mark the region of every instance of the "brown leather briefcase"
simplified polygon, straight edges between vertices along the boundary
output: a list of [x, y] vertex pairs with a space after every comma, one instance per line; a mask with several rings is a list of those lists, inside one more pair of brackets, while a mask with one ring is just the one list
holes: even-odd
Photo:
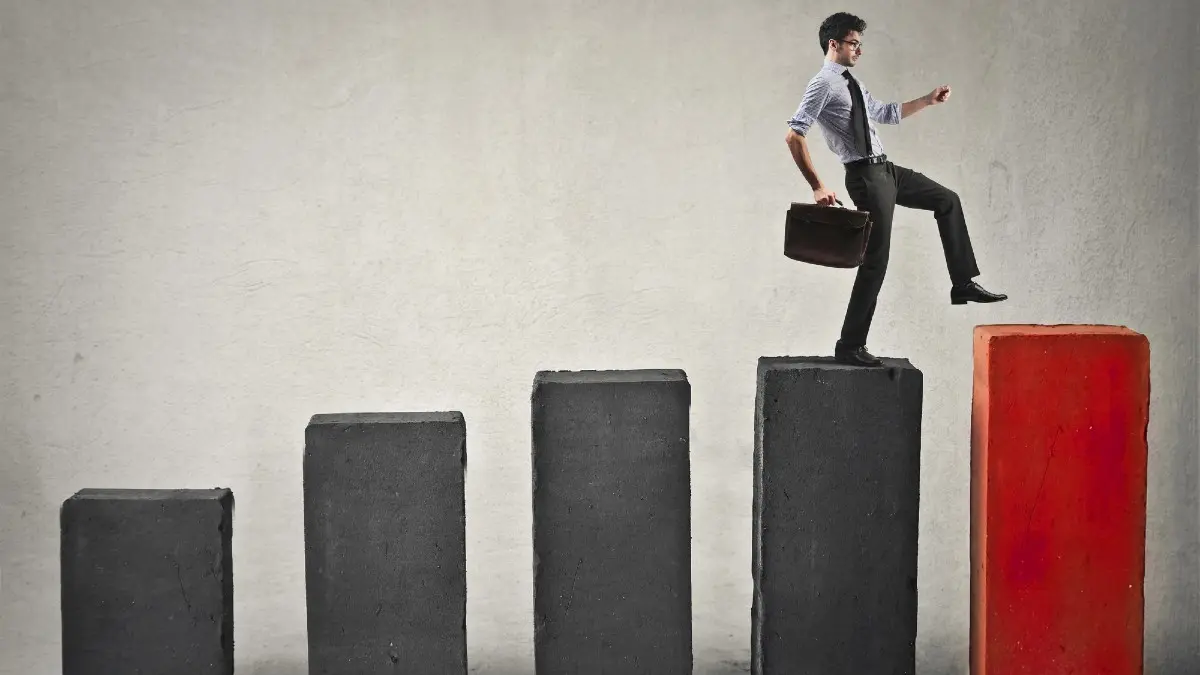
[[853, 268], [862, 264], [872, 225], [869, 212], [841, 207], [841, 202], [837, 201], [838, 207], [793, 202], [787, 213], [785, 229], [784, 255], [790, 259], [822, 266], [838, 268]]

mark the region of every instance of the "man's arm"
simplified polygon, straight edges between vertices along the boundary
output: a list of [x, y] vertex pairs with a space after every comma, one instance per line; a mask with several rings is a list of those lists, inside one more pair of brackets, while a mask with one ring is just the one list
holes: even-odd
[[946, 86], [941, 86], [924, 96], [900, 104], [894, 103], [882, 103], [871, 95], [870, 91], [864, 89], [863, 93], [869, 116], [873, 121], [882, 124], [898, 124], [900, 120], [908, 117], [930, 106], [944, 102], [949, 96], [950, 88]]
[[945, 102], [950, 96], [950, 86], [939, 86], [930, 93], [916, 99], [903, 103], [901, 107], [901, 118], [905, 118], [930, 106]]
[[799, 134], [789, 127], [785, 141], [797, 166], [812, 189], [814, 194], [814, 200], [819, 204], [833, 204], [836, 199], [836, 195], [833, 191], [827, 190], [819, 178], [809, 153], [805, 136]]
[[901, 104], [895, 102], [883, 103], [871, 95], [870, 91], [864, 88], [863, 91], [864, 101], [866, 105], [868, 117], [877, 123], [893, 125], [899, 124], [904, 115], [903, 108]]
[[906, 118], [922, 110], [930, 105], [927, 97], [923, 96], [903, 103], [901, 107], [901, 119]]
[[785, 141], [796, 164], [814, 192], [814, 199], [819, 203], [834, 204], [834, 193], [826, 191], [817, 175], [809, 154], [805, 137], [808, 131], [816, 122], [828, 101], [831, 92], [828, 81], [818, 74], [809, 82], [798, 110], [788, 122], [788, 129]]

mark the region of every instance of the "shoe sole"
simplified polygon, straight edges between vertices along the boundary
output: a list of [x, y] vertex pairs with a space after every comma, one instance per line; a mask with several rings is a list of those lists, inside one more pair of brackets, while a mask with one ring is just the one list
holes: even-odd
[[874, 363], [864, 363], [841, 360], [835, 358], [835, 362], [844, 365], [855, 367], [881, 367], [884, 365], [882, 362]]
[[951, 304], [956, 305], [961, 305], [966, 304], [969, 302], [975, 302], [981, 304], [991, 304], [997, 302], [1002, 302], [1008, 298], [999, 298], [994, 300], [977, 300], [955, 299], [951, 299]]

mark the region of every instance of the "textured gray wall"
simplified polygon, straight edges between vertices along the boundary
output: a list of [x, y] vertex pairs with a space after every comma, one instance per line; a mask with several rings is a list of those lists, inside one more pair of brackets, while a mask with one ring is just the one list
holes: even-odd
[[[315, 411], [461, 409], [467, 418], [468, 632], [470, 663], [485, 673], [532, 672], [529, 381], [541, 368], [685, 368], [693, 385], [694, 569], [697, 673], [732, 673], [749, 659], [751, 457], [756, 358], [762, 355], [830, 353], [853, 275], [793, 263], [782, 256], [783, 215], [789, 201], [812, 198], [783, 144], [784, 124], [820, 62], [815, 26], [839, 6], [781, 2], [348, 2], [257, 3], [127, 0], [102, 4], [4, 1], [0, 6], [0, 657], [0, 673], [54, 673], [59, 664], [57, 505], [79, 487], [232, 487], [238, 499], [235, 551], [238, 673], [300, 673], [305, 653], [301, 470], [304, 424]], [[950, 185], [962, 195], [986, 282], [1012, 296], [1004, 305], [950, 307], [936, 229], [927, 213], [899, 210], [892, 262], [869, 345], [878, 353], [908, 358], [925, 373], [918, 652], [920, 673], [965, 673], [968, 619], [968, 456], [972, 326], [984, 322], [1123, 323], [1150, 336], [1153, 365], [1146, 625], [1149, 674], [1200, 672], [1200, 598], [1197, 481], [1198, 200], [1196, 2], [1127, 0], [898, 3], [867, 0], [849, 8], [870, 21], [860, 74], [878, 97], [907, 100], [949, 82], [951, 101], [882, 131], [889, 156]], [[817, 145], [818, 170], [841, 189], [837, 161]]]

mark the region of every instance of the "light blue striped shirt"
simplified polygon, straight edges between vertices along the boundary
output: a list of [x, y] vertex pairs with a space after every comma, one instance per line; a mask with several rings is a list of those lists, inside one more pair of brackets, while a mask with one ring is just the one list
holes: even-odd
[[[804, 137], [814, 123], [819, 125], [829, 148], [844, 163], [864, 158], [856, 149], [851, 124], [851, 113], [852, 99], [848, 83], [842, 74], [848, 68], [826, 59], [822, 68], [809, 82], [799, 107], [793, 117], [788, 120], [788, 126]], [[884, 155], [883, 146], [872, 122], [883, 124], [899, 124], [901, 120], [901, 104], [897, 102], [883, 103], [874, 98], [860, 80], [855, 79], [862, 91], [868, 114], [872, 156]]]

